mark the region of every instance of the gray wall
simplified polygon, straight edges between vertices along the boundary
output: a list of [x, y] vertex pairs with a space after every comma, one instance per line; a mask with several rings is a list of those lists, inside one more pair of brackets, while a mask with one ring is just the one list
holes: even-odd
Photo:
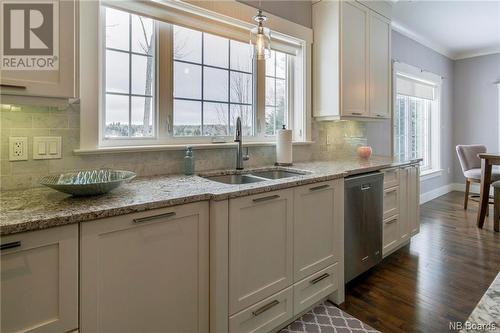
[[[491, 55], [477, 57], [454, 61], [454, 82], [453, 139], [454, 145], [461, 144], [473, 144], [477, 143], [486, 145], [489, 151], [500, 151], [498, 144], [499, 122], [498, 118], [499, 106], [498, 89], [495, 83], [500, 81], [500, 53]], [[454, 181], [462, 183], [464, 179], [457, 157], [453, 155], [453, 160], [455, 165], [454, 176]]]
[[453, 177], [455, 158], [454, 153], [454, 143], [452, 142], [453, 116], [453, 107], [454, 103], [453, 98], [454, 65], [452, 60], [426, 47], [411, 39], [404, 36], [397, 32], [392, 31], [392, 58], [401, 62], [421, 68], [444, 77], [442, 85], [441, 100], [441, 165], [443, 172], [441, 176], [422, 181], [421, 186], [421, 193], [425, 193], [446, 185], [452, 183]]
[[236, 0], [239, 2], [244, 3], [253, 7], [262, 9], [264, 11], [279, 16], [288, 20], [307, 27], [312, 28], [312, 1], [308, 0], [264, 0], [260, 1], [252, 0]]

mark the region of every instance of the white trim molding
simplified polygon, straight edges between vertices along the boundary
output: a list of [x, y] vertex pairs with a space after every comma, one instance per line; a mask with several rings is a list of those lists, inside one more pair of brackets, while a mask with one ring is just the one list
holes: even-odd
[[[420, 194], [420, 204], [423, 204], [434, 199], [453, 191], [465, 192], [465, 183], [452, 183], [445, 185], [430, 191]], [[471, 184], [470, 193], [475, 194], [480, 194], [480, 189], [479, 184]], [[490, 188], [490, 195], [493, 195], [493, 190], [494, 189]]]

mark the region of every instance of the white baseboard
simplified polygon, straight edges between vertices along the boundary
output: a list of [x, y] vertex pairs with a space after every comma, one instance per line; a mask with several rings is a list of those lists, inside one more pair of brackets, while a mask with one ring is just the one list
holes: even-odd
[[455, 190], [453, 184], [448, 184], [427, 192], [423, 193], [420, 194], [420, 204], [423, 204], [436, 198]]
[[[465, 192], [465, 183], [461, 184], [462, 183], [452, 183], [445, 185], [436, 189], [420, 194], [420, 205], [452, 191], [458, 191]], [[470, 189], [470, 193], [479, 194], [480, 190], [479, 184], [471, 184]], [[490, 188], [490, 195], [493, 195], [493, 189]]]

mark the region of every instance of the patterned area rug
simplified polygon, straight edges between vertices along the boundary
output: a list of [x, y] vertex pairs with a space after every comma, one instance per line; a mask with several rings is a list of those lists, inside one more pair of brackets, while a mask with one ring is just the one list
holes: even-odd
[[381, 333], [357, 319], [342, 311], [327, 301], [326, 301], [305, 314], [285, 328], [280, 331], [280, 333], [345, 333], [350, 332], [363, 333], [367, 332], [372, 333]]

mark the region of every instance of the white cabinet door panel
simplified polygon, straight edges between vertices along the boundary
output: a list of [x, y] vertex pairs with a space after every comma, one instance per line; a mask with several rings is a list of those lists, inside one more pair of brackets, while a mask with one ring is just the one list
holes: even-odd
[[234, 314], [292, 284], [293, 224], [293, 189], [289, 189], [234, 199], [229, 200], [229, 300], [230, 314]]
[[343, 188], [341, 180], [327, 182], [308, 185], [295, 188], [294, 203], [294, 281], [298, 281], [338, 261], [339, 252], [338, 248], [337, 235], [339, 234], [337, 213], [343, 209], [340, 196], [343, 196]]
[[208, 202], [195, 203], [83, 223], [81, 229], [81, 311], [80, 332], [174, 332], [178, 333], [209, 332], [209, 307], [209, 239]]
[[12, 235], [2, 237], [1, 266], [1, 332], [61, 333], [76, 329], [78, 325], [78, 224], [71, 225]]

